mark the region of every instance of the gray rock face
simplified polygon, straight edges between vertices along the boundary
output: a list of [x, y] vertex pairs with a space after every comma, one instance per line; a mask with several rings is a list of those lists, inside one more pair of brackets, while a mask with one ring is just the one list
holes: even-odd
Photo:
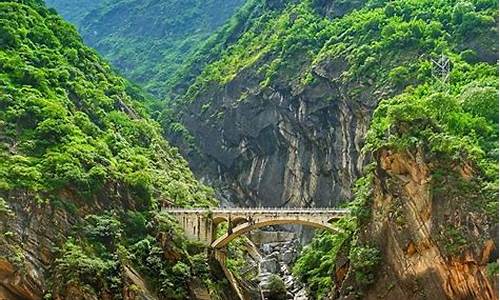
[[290, 250], [286, 250], [282, 255], [282, 259], [284, 263], [289, 264], [290, 264], [296, 259], [297, 253], [291, 249]]
[[263, 273], [269, 273], [273, 274], [277, 272], [278, 268], [278, 261], [274, 258], [269, 258], [271, 259], [266, 259], [261, 262], [260, 265], [260, 272]]
[[293, 299], [296, 300], [309, 300], [309, 298], [305, 289], [300, 289], [298, 293], [295, 295]]
[[316, 68], [317, 83], [305, 87], [291, 83], [284, 86], [260, 87], [260, 79], [244, 71], [222, 88], [214, 85], [199, 95], [197, 99], [187, 106], [180, 115], [181, 121], [194, 137], [197, 150], [187, 149], [183, 140], [178, 136], [170, 136], [174, 143], [180, 146], [196, 174], [216, 188], [221, 196], [238, 205], [289, 206], [334, 206], [351, 198], [351, 185], [360, 172], [365, 160], [361, 152], [362, 145], [372, 111], [377, 101], [370, 93], [370, 88], [358, 87], [362, 91], [356, 96], [349, 96], [340, 83], [335, 84], [346, 65], [342, 60], [322, 64]]
[[[297, 239], [297, 234], [290, 232], [274, 232], [264, 231], [257, 235], [259, 237], [256, 241], [259, 245], [259, 251], [262, 257], [261, 261], [257, 263], [258, 267], [257, 282], [265, 297], [270, 291], [271, 282], [274, 276], [278, 276], [282, 280], [287, 292], [286, 299], [290, 300], [294, 299], [303, 300], [309, 299], [306, 291], [303, 285], [293, 275], [291, 271], [291, 267], [297, 256], [301, 241]], [[287, 241], [281, 241], [267, 242], [273, 237], [279, 237], [278, 233], [289, 236], [296, 235]], [[261, 238], [269, 234], [269, 237], [263, 239]], [[262, 240], [267, 241], [262, 243]]]
[[274, 242], [282, 242], [289, 241], [295, 238], [295, 233], [293, 232], [277, 231], [268, 231], [262, 232], [264, 231], [255, 230], [257, 231], [251, 231], [249, 234], [250, 239], [255, 243], [258, 244], [268, 244]]

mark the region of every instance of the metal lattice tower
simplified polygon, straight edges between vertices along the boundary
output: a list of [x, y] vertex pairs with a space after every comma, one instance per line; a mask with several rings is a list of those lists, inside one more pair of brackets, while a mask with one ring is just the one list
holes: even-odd
[[432, 76], [438, 80], [442, 82], [440, 83], [446, 84], [449, 78], [449, 75], [451, 71], [451, 62], [449, 58], [442, 53], [440, 57], [437, 59], [430, 58], [433, 64], [432, 72]]

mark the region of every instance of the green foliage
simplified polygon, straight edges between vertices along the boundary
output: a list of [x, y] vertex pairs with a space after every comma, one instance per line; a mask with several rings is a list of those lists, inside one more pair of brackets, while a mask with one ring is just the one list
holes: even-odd
[[[318, 65], [327, 60], [333, 61], [340, 59], [348, 61], [347, 69], [341, 73], [341, 83], [374, 81], [375, 88], [393, 83], [398, 89], [410, 85], [432, 81], [430, 59], [445, 51], [463, 53], [464, 59], [470, 63], [494, 62], [498, 48], [495, 36], [497, 8], [494, 4], [475, 1], [463, 1], [459, 3], [447, 0], [433, 1], [429, 0], [415, 1], [370, 2], [360, 8], [338, 18], [328, 19], [317, 13], [314, 1], [289, 2], [280, 9], [262, 9], [240, 25], [246, 28], [235, 42], [223, 40], [212, 46], [222, 48], [216, 55], [209, 50], [202, 50], [196, 54], [210, 57], [204, 61], [207, 65], [181, 99], [191, 101], [213, 84], [223, 85], [234, 79], [243, 70], [254, 69], [259, 78], [263, 78], [262, 87], [294, 80], [301, 80], [303, 84], [313, 84], [311, 71]], [[196, 67], [186, 68], [183, 78], [189, 79], [200, 70], [200, 61], [196, 61]], [[471, 48], [463, 50], [464, 45]]]
[[359, 286], [362, 287], [366, 286], [373, 282], [375, 278], [373, 273], [381, 261], [380, 252], [377, 248], [366, 246], [361, 246], [357, 245], [350, 248], [349, 257], [352, 269], [355, 273], [355, 278]]
[[461, 255], [468, 245], [468, 242], [464, 234], [460, 228], [456, 228], [451, 226], [445, 228], [440, 237], [443, 241], [445, 253], [450, 256], [455, 255]]
[[388, 75], [389, 75], [389, 78], [393, 81], [396, 86], [404, 86], [410, 76], [409, 71], [406, 67], [402, 66], [398, 66], [390, 71]]
[[190, 278], [190, 267], [184, 263], [180, 261], [176, 263], [172, 268], [173, 275], [182, 280], [186, 280], [186, 279]]
[[487, 269], [487, 273], [490, 278], [495, 278], [493, 277], [498, 276], [499, 272], [499, 266], [498, 259], [497, 261], [489, 263], [488, 262]]
[[456, 68], [460, 69], [460, 73], [452, 73], [451, 82], [447, 92], [442, 92], [440, 85], [422, 85], [408, 91], [394, 98], [382, 101], [375, 112], [372, 124], [367, 137], [366, 148], [373, 151], [385, 147], [389, 147], [401, 150], [422, 146], [431, 153], [448, 157], [453, 160], [461, 159], [475, 162], [481, 169], [485, 177], [493, 181], [497, 174], [498, 150], [498, 129], [497, 74], [496, 67], [485, 65], [478, 65], [474, 67], [456, 62]]
[[[207, 207], [215, 204], [212, 190], [197, 181], [176, 149], [169, 146], [162, 136], [160, 126], [150, 119], [139, 102], [144, 100], [142, 93], [120, 77], [93, 51], [83, 44], [75, 29], [46, 7], [42, 1], [0, 1], [0, 216], [15, 217], [17, 204], [12, 201], [25, 201], [23, 207], [52, 212], [77, 224], [69, 237], [62, 234], [53, 237], [59, 248], [54, 253], [56, 258], [50, 270], [51, 277], [48, 296], [56, 298], [70, 287], [80, 289], [85, 296], [97, 299], [108, 298], [121, 299], [124, 288], [126, 268], [134, 268], [149, 277], [163, 299], [185, 299], [187, 295], [187, 282], [191, 274], [207, 276], [200, 260], [207, 257], [196, 257], [196, 272], [189, 256], [199, 254], [201, 247], [187, 241], [171, 217], [156, 214], [159, 206], [165, 202], [172, 205]], [[12, 232], [1, 232], [0, 253], [22, 271], [25, 263], [24, 250], [11, 244]], [[165, 238], [162, 246], [155, 237], [161, 233]], [[11, 195], [26, 195], [20, 199]]]
[[99, 3], [95, 1], [80, 1], [50, 0], [46, 2], [57, 9], [67, 19], [77, 25], [83, 37], [88, 44], [96, 49], [127, 77], [141, 85], [148, 91], [157, 96], [162, 96], [165, 92], [165, 84], [192, 53], [201, 46], [210, 35], [214, 32], [243, 4], [243, 0], [222, 1], [218, 0], [203, 1], [199, 0], [188, 2], [178, 0], [165, 2], [156, 0], [118, 1], [103, 1]]
[[[358, 229], [362, 224], [366, 223], [370, 215], [370, 199], [373, 176], [371, 172], [374, 165], [368, 165], [365, 171], [367, 175], [358, 179], [354, 189], [355, 198], [348, 206], [351, 212], [350, 216], [344, 217], [335, 224], [340, 232], [333, 234], [326, 231], [316, 234], [311, 243], [303, 249], [293, 267], [293, 272], [301, 281], [305, 283], [310, 295], [317, 299], [322, 299], [328, 295], [333, 286], [333, 282], [332, 278], [335, 271], [335, 264], [341, 254], [348, 255], [340, 252], [352, 251], [348, 256], [349, 260], [359, 258], [358, 254], [366, 249], [357, 247], [355, 238]], [[364, 285], [368, 284], [365, 277], [373, 277], [372, 273], [375, 269], [377, 265], [376, 261], [375, 248], [366, 251], [371, 255], [370, 262], [366, 262], [366, 267], [360, 266], [361, 262], [356, 260], [357, 268], [355, 271], [360, 284]]]
[[293, 272], [301, 281], [305, 283], [311, 295], [316, 299], [321, 299], [327, 295], [332, 287], [332, 276], [338, 251], [348, 238], [350, 233], [340, 234], [333, 234], [325, 231], [316, 235], [312, 241], [302, 251], [299, 257], [293, 267]]
[[166, 260], [164, 256], [163, 249], [159, 246], [154, 238], [149, 236], [139, 241], [130, 247], [130, 252], [133, 260], [141, 271], [148, 275], [151, 281], [162, 296], [171, 299], [185, 299], [187, 296], [187, 280], [190, 275], [189, 268], [185, 263], [180, 261], [176, 263]]
[[120, 271], [119, 264], [112, 259], [101, 258], [90, 251], [85, 249], [79, 245], [72, 239], [68, 239], [60, 251], [60, 255], [55, 262], [55, 266], [56, 282], [68, 285], [75, 285], [87, 291], [99, 292], [105, 290], [111, 291], [114, 293], [120, 293], [120, 278], [119, 280]]
[[246, 267], [247, 263], [246, 259], [245, 237], [239, 237], [231, 241], [227, 246], [227, 254], [226, 267], [237, 276], [239, 276], [240, 271]]
[[0, 215], [9, 217], [13, 217], [14, 216], [14, 212], [11, 209], [9, 205], [4, 199], [0, 197]]
[[354, 185], [353, 191], [354, 193], [354, 198], [352, 202], [350, 202], [349, 207], [352, 215], [355, 219], [355, 225], [350, 226], [350, 230], [353, 231], [359, 226], [366, 223], [369, 219], [371, 215], [371, 205], [372, 185], [374, 176], [373, 174], [374, 164], [372, 163], [365, 168], [364, 171], [365, 176], [363, 176], [357, 179]]
[[105, 214], [103, 215], [89, 215], [85, 217], [86, 224], [83, 228], [83, 233], [89, 240], [99, 242], [109, 247], [113, 247], [115, 242], [120, 240], [122, 236], [123, 231], [121, 222], [117, 218], [110, 214]]
[[[57, 293], [62, 291], [65, 286], [74, 284], [88, 293], [101, 297], [105, 292], [114, 294], [119, 299], [123, 288], [122, 269], [131, 267], [143, 274], [162, 297], [168, 299], [185, 299], [188, 294], [187, 284], [193, 275], [207, 282], [211, 280], [205, 247], [195, 245], [188, 241], [181, 230], [172, 217], [164, 214], [146, 216], [155, 221], [144, 224], [145, 214], [137, 212], [115, 212], [107, 211], [100, 215], [90, 215], [86, 217], [82, 224], [76, 227], [72, 238], [68, 239], [60, 249], [52, 271], [53, 277], [53, 290]], [[166, 237], [167, 244], [161, 245], [155, 237], [160, 233]], [[136, 224], [131, 228], [127, 228], [122, 224]], [[133, 230], [137, 228], [141, 228], [137, 232]], [[134, 233], [129, 236], [128, 232]]]
[[[498, 139], [497, 2], [488, 0], [460, 1], [442, 0], [374, 1], [336, 18], [326, 18], [317, 12], [318, 1], [286, 1], [282, 7], [270, 7], [251, 0], [230, 23], [192, 56], [176, 75], [162, 63], [156, 69], [149, 64], [173, 60], [162, 49], [188, 56], [190, 52], [186, 45], [165, 45], [162, 38], [145, 39], [140, 26], [121, 26], [113, 11], [122, 9], [127, 12], [145, 8], [162, 11], [150, 2], [118, 2], [97, 14], [98, 22], [82, 29], [103, 33], [102, 50], [119, 59], [116, 65], [157, 94], [162, 80], [171, 77], [172, 97], [182, 94], [174, 104], [161, 112], [162, 126], [192, 144], [193, 139], [186, 127], [177, 121], [179, 110], [202, 93], [212, 92], [212, 87], [223, 87], [245, 71], [254, 72], [262, 89], [290, 82], [313, 86], [317, 81], [316, 67], [332, 62], [339, 73], [332, 84], [347, 87], [345, 95], [354, 99], [368, 87], [367, 92], [386, 96], [375, 112], [364, 149], [373, 153], [385, 148], [404, 150], [421, 148], [444, 163], [468, 161], [479, 168], [479, 185], [489, 200], [483, 208], [488, 211], [498, 211]], [[206, 266], [198, 245], [187, 242], [171, 217], [151, 213], [162, 200], [181, 206], [208, 206], [213, 203], [211, 190], [197, 183], [179, 154], [162, 140], [159, 125], [149, 120], [137, 100], [145, 101], [143, 95], [116, 75], [94, 52], [83, 45], [75, 30], [37, 1], [10, 1], [0, 4], [0, 191], [25, 190], [34, 195], [39, 206], [69, 191], [78, 195], [74, 211], [78, 213], [83, 202], [105, 198], [113, 203], [117, 194], [129, 206], [142, 212], [121, 214], [109, 213], [87, 216], [82, 235], [67, 241], [62, 248], [54, 270], [59, 282], [74, 282], [95, 290], [120, 290], [116, 275], [125, 262], [133, 264], [150, 277], [161, 295], [177, 299], [187, 298], [186, 281], [188, 275], [206, 276]], [[294, 267], [294, 273], [304, 280], [315, 298], [323, 297], [331, 287], [334, 263], [343, 245], [351, 247], [348, 256], [360, 287], [369, 284], [380, 261], [380, 252], [371, 246], [358, 244], [354, 237], [359, 227], [370, 218], [370, 202], [373, 170], [358, 181], [352, 216], [338, 222], [343, 231], [334, 235], [322, 233], [304, 251]], [[435, 79], [431, 59], [443, 53], [450, 58], [452, 67], [447, 84]], [[449, 245], [445, 250], [455, 253], [464, 249], [466, 241], [456, 228], [449, 228], [442, 233]], [[229, 269], [238, 270], [244, 265], [241, 242], [237, 241], [230, 248]], [[181, 260], [166, 260], [164, 249], [154, 237], [159, 231], [167, 235], [169, 253], [180, 253]], [[206, 3], [202, 1], [186, 10], [190, 18]], [[204, 113], [214, 109], [207, 103], [198, 103]], [[160, 27], [149, 21], [147, 30], [158, 31]], [[148, 56], [148, 64], [139, 65], [144, 55]], [[182, 58], [170, 65], [174, 68], [184, 62]], [[223, 112], [216, 112], [211, 117], [224, 118]], [[177, 16], [160, 22], [179, 21]], [[192, 43], [195, 48], [204, 37]], [[184, 40], [184, 36], [175, 36], [176, 41]], [[0, 201], [0, 210], [8, 210]], [[116, 45], [128, 45], [119, 50]]]
[[[208, 206], [214, 203], [211, 190], [197, 182], [176, 149], [170, 147], [163, 139], [158, 124], [148, 119], [143, 107], [126, 92], [131, 90], [129, 84], [113, 73], [108, 65], [98, 57], [94, 51], [84, 46], [74, 28], [49, 11], [41, 4], [23, 4], [16, 1], [0, 2], [0, 27], [5, 45], [0, 50], [0, 133], [2, 139], [0, 146], [0, 190], [5, 192], [23, 188], [41, 199], [69, 191], [86, 200], [109, 196], [113, 183], [129, 196], [138, 208], [145, 209], [156, 207], [160, 201], [166, 200], [179, 206], [191, 205]], [[132, 92], [133, 96], [140, 97], [138, 92]]]
[[125, 238], [131, 243], [147, 235], [148, 229], [147, 230], [149, 214], [142, 212], [130, 210], [126, 212], [126, 217], [123, 218], [123, 222], [125, 234]]
[[499, 111], [498, 102], [498, 91], [494, 86], [490, 86], [482, 84], [476, 82], [472, 82], [472, 83], [465, 87], [463, 92], [460, 98], [460, 101], [463, 107], [464, 111], [469, 113], [476, 117], [482, 117], [484, 118], [493, 124], [498, 124], [498, 115]]
[[270, 276], [269, 283], [269, 287], [268, 285], [269, 294], [268, 299], [271, 300], [282, 300], [287, 299], [287, 292], [286, 287], [283, 281], [278, 275], [274, 274]]
[[192, 271], [194, 275], [200, 278], [203, 278], [208, 279], [209, 277], [209, 270], [210, 272], [209, 266], [207, 262], [207, 257], [206, 253], [202, 253], [200, 254], [196, 254], [191, 256], [190, 258], [193, 268], [192, 266]]

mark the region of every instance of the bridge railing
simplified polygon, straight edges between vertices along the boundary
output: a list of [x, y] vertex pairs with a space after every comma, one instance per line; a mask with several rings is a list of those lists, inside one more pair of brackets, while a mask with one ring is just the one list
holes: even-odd
[[312, 208], [301, 208], [279, 207], [249, 207], [227, 208], [185, 208], [167, 207], [163, 207], [162, 211], [173, 213], [206, 213], [210, 212], [215, 213], [330, 213], [345, 214], [349, 212], [349, 209], [339, 208], [320, 208], [316, 207]]

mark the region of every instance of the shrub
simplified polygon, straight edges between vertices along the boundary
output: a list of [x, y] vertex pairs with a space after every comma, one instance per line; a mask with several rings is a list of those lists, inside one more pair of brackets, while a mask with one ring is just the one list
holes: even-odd
[[118, 288], [115, 284], [116, 279], [119, 273], [119, 264], [113, 260], [103, 259], [91, 253], [87, 253], [82, 247], [76, 244], [74, 240], [68, 239], [65, 243], [60, 251], [60, 255], [55, 261], [55, 286], [75, 284], [91, 291], [98, 292], [105, 290], [110, 290]]
[[123, 231], [121, 222], [115, 217], [110, 213], [102, 215], [88, 215], [85, 219], [85, 224], [83, 228], [83, 234], [91, 240], [100, 242], [108, 247], [113, 248], [116, 243], [121, 239]]
[[380, 252], [377, 248], [366, 246], [352, 246], [349, 255], [351, 266], [355, 272], [355, 276], [356, 280], [361, 287], [368, 285], [374, 281], [374, 272], [381, 261]]
[[282, 300], [287, 299], [287, 291], [284, 282], [278, 275], [272, 274], [269, 280], [269, 284], [268, 288], [269, 292], [268, 299], [271, 300]]

